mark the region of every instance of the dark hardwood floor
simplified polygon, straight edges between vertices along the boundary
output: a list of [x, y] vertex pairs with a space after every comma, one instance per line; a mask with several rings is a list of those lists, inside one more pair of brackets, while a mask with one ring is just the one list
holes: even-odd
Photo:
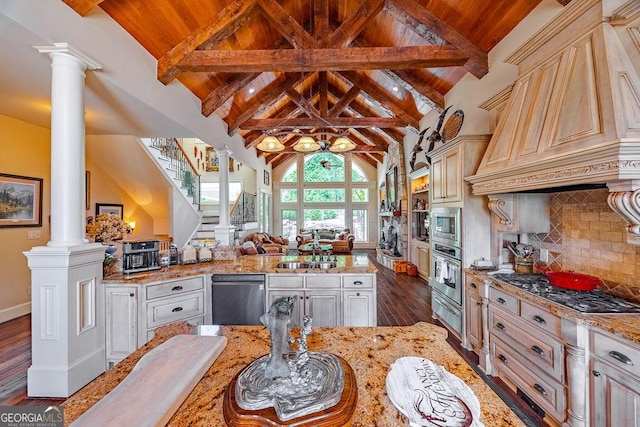
[[[376, 262], [374, 250], [354, 251], [354, 254], [366, 254], [379, 270], [377, 278], [377, 304], [378, 326], [408, 326], [420, 322], [440, 323], [432, 319], [431, 304], [431, 289], [423, 278], [409, 276], [403, 273], [397, 273], [383, 267]], [[31, 316], [27, 315], [0, 324], [0, 406], [34, 405], [58, 405], [65, 399], [31, 398], [26, 396], [27, 380], [27, 370], [31, 363]], [[449, 343], [486, 381], [528, 426], [546, 426], [546, 424], [502, 383], [484, 375], [477, 367], [478, 360], [476, 355], [463, 349], [456, 338], [450, 338]]]

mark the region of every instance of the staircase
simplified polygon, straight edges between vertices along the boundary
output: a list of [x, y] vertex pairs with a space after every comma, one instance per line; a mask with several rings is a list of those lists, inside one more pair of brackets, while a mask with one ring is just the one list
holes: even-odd
[[[215, 239], [215, 226], [219, 224], [219, 217], [217, 212], [206, 211], [202, 212], [200, 204], [200, 175], [184, 151], [178, 138], [148, 138], [141, 140], [147, 151], [152, 157], [168, 178], [180, 192], [183, 196], [184, 202], [189, 204], [197, 216], [189, 229], [189, 224], [184, 224], [184, 217], [174, 218], [174, 229], [187, 226], [189, 230], [185, 239], [176, 240], [176, 244], [180, 247], [196, 241]], [[230, 224], [235, 226], [238, 231], [236, 237], [241, 239], [248, 233], [258, 231], [258, 223], [256, 218], [257, 204], [257, 195], [248, 193], [243, 191], [235, 202], [230, 211]], [[176, 210], [174, 206], [174, 217]], [[184, 240], [184, 244], [180, 244]]]

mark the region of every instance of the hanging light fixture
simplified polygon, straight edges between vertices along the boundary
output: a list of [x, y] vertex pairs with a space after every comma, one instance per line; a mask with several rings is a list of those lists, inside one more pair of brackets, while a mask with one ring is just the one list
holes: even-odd
[[305, 136], [300, 138], [293, 148], [295, 151], [302, 152], [311, 152], [319, 150], [321, 147], [319, 143], [316, 140], [309, 136]]
[[267, 152], [278, 152], [282, 151], [286, 148], [279, 139], [272, 135], [268, 135], [263, 138], [256, 146], [256, 148], [262, 151]]
[[345, 152], [350, 151], [356, 148], [356, 145], [349, 139], [345, 137], [338, 137], [329, 148], [329, 151], [334, 152]]

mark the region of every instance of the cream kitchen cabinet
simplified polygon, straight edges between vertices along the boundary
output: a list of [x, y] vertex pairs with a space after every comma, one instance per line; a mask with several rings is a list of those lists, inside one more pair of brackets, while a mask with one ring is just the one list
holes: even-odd
[[462, 147], [458, 145], [432, 156], [431, 172], [432, 176], [432, 184], [431, 195], [433, 203], [439, 203], [458, 202], [462, 201]]
[[105, 284], [106, 300], [106, 348], [107, 368], [112, 366], [152, 338], [156, 328], [173, 322], [185, 320], [195, 324], [211, 323], [210, 279], [208, 275], [201, 275], [174, 280], [137, 284], [109, 283]]
[[423, 278], [428, 280], [429, 276], [429, 268], [430, 262], [429, 253], [430, 255], [429, 243], [412, 240], [410, 243], [410, 261], [417, 266], [417, 270], [419, 275]]
[[297, 296], [298, 300], [293, 309], [292, 318], [297, 325], [301, 325], [304, 314], [312, 317], [314, 326], [377, 326], [377, 313], [375, 303], [375, 289], [376, 281], [375, 274], [354, 275], [350, 274], [294, 274], [288, 275], [278, 274], [266, 276], [266, 299], [267, 309], [277, 298], [289, 296]]
[[465, 292], [465, 334], [467, 342], [467, 348], [472, 351], [477, 355], [481, 354], [483, 343], [483, 333], [482, 298], [480, 292], [481, 287], [484, 287], [484, 283], [467, 274], [465, 280], [466, 287]]
[[567, 403], [567, 392], [565, 370], [565, 347], [562, 340], [561, 319], [542, 307], [534, 304], [504, 290], [491, 287], [489, 293], [488, 322], [491, 360], [494, 375], [499, 377], [514, 389], [518, 388], [556, 422], [562, 424], [566, 417]]
[[605, 427], [614, 426], [636, 427], [640, 426], [640, 346], [605, 332], [594, 329], [590, 331], [591, 352], [590, 365], [591, 374], [590, 378], [591, 388], [591, 409], [592, 425]]

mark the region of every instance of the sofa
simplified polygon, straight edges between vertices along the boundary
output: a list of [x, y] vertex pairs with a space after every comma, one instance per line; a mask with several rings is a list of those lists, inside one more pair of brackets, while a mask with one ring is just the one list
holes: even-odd
[[355, 237], [348, 228], [335, 228], [327, 229], [323, 228], [313, 229], [308, 229], [302, 228], [296, 238], [297, 244], [297, 248], [300, 254], [310, 254], [312, 251], [302, 247], [314, 241], [314, 235], [317, 234], [319, 244], [331, 244], [333, 248], [331, 253], [338, 254], [351, 254]]
[[241, 246], [236, 247], [236, 256], [251, 255], [261, 254], [266, 255], [287, 255], [289, 250], [289, 240], [278, 236], [272, 236], [267, 233], [261, 232], [247, 235], [243, 240]]

